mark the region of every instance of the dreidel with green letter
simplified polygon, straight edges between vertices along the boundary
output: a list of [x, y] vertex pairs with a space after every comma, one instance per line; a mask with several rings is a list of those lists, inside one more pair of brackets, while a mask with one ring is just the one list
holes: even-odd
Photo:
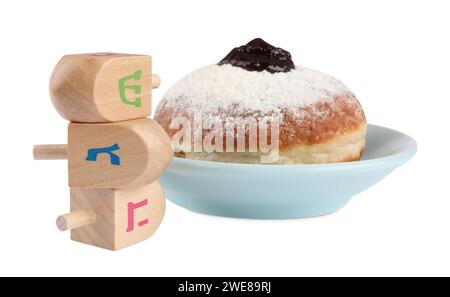
[[70, 121], [88, 123], [113, 122], [146, 117], [151, 113], [151, 89], [160, 86], [160, 79], [158, 75], [152, 73], [152, 61], [150, 56], [106, 53], [98, 54], [90, 54], [68, 55], [63, 57], [56, 66], [52, 74], [50, 82], [50, 94], [55, 107], [62, 117]]

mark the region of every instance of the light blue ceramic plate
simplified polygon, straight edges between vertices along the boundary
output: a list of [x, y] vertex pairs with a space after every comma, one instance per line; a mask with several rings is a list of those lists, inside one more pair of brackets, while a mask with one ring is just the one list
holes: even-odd
[[244, 218], [277, 219], [299, 218], [323, 215], [337, 211], [342, 207], [355, 195], [363, 191], [381, 180], [397, 167], [405, 163], [415, 154], [417, 147], [415, 140], [407, 135], [384, 127], [369, 125], [365, 152], [361, 161], [329, 164], [305, 165], [273, 165], [221, 163], [175, 158], [161, 180], [165, 188], [168, 200], [193, 211], [213, 215]]

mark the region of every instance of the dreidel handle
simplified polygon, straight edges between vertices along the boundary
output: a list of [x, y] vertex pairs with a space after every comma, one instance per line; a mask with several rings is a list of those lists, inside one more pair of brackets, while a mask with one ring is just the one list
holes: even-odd
[[157, 74], [153, 74], [152, 77], [152, 89], [158, 88], [160, 86], [161, 82], [161, 78]]
[[35, 160], [56, 160], [67, 159], [67, 145], [63, 144], [50, 144], [48, 145], [35, 145], [33, 148], [33, 156]]
[[95, 224], [97, 219], [97, 216], [94, 210], [90, 209], [84, 210], [75, 211], [59, 216], [56, 221], [56, 224], [59, 230], [64, 231], [71, 230], [90, 225]]

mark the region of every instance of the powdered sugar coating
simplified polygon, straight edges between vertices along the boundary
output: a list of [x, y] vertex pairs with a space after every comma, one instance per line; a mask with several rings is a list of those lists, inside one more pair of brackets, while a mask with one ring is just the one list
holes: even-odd
[[187, 75], [170, 88], [163, 98], [158, 108], [162, 107], [172, 109], [175, 114], [199, 114], [212, 116], [217, 115], [226, 110], [228, 114], [239, 115], [256, 112], [263, 116], [279, 114], [281, 110], [292, 110], [292, 114], [302, 118], [302, 114], [297, 112], [299, 107], [305, 107], [310, 106], [317, 117], [323, 116], [323, 111], [314, 109], [315, 104], [321, 102], [332, 102], [335, 96], [342, 96], [354, 101], [354, 95], [345, 85], [338, 80], [326, 74], [306, 67], [298, 66], [289, 72], [272, 74], [266, 71], [259, 72], [251, 71], [225, 64], [226, 65], [209, 65], [194, 71]]

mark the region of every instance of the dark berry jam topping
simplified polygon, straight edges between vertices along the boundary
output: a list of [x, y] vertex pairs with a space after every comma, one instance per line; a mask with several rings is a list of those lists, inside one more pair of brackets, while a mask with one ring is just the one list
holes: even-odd
[[293, 61], [289, 52], [271, 45], [260, 38], [256, 38], [245, 45], [235, 48], [224, 58], [217, 65], [231, 64], [230, 65], [242, 68], [249, 71], [256, 71], [260, 72], [265, 70], [271, 73], [284, 72], [288, 72], [295, 68]]

